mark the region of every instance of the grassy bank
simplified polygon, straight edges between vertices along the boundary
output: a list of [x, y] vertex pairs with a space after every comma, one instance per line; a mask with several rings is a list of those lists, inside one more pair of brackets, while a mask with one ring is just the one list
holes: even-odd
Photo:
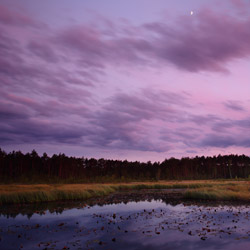
[[141, 182], [113, 184], [61, 184], [51, 185], [47, 184], [17, 185], [12, 184], [8, 185], [0, 185], [0, 204], [21, 203], [26, 203], [50, 201], [65, 200], [85, 200], [89, 198], [104, 196], [117, 191], [124, 190], [155, 189], [186, 189], [184, 196], [185, 198], [198, 199], [202, 199], [243, 200], [250, 200], [250, 182], [246, 181], [203, 181], [178, 181], [180, 182], [172, 181], [161, 181], [157, 182]]
[[184, 194], [184, 198], [200, 200], [222, 200], [243, 201], [250, 201], [250, 182], [248, 181], [240, 181], [242, 182], [237, 182], [223, 183], [215, 185], [213, 185], [209, 187], [201, 187], [192, 189], [188, 189]]

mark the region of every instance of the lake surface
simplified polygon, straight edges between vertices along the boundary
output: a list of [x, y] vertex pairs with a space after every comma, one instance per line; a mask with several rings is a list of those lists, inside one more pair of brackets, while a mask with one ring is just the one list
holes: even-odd
[[128, 201], [126, 204], [116, 199], [116, 204], [104, 204], [96, 205], [92, 202], [91, 206], [81, 203], [53, 203], [52, 207], [42, 208], [29, 206], [21, 207], [2, 207], [0, 210], [0, 249], [6, 250], [11, 249], [100, 249], [108, 250], [114, 249], [130, 249], [134, 250], [139, 249], [165, 249], [250, 249], [250, 214], [249, 205], [211, 204], [205, 204], [207, 205], [178, 202], [168, 202], [160, 199], [156, 200], [153, 199], [148, 201]]

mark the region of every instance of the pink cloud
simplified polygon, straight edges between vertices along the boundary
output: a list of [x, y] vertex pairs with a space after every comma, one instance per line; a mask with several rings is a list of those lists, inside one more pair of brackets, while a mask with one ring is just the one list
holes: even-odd
[[14, 10], [10, 10], [10, 9], [3, 5], [0, 5], [0, 23], [7, 25], [12, 25], [24, 27], [24, 26], [39, 27], [41, 24], [31, 17], [29, 15], [25, 14], [19, 12]]

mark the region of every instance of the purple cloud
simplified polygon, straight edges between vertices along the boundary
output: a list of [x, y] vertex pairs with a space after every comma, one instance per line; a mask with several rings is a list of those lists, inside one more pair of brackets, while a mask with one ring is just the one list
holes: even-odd
[[215, 147], [226, 148], [230, 146], [234, 146], [238, 145], [238, 141], [230, 136], [220, 136], [217, 134], [209, 134], [203, 138], [199, 144], [199, 146], [206, 147]]
[[18, 12], [14, 11], [13, 11], [2, 5], [0, 5], [0, 22], [4, 24], [13, 25], [21, 25], [19, 26], [28, 25], [32, 25], [34, 24], [34, 20], [33, 20], [28, 16]]
[[[137, 34], [130, 38], [126, 32], [120, 35], [112, 34], [106, 37], [106, 33], [99, 28], [91, 28], [87, 26], [75, 26], [61, 32], [56, 40], [67, 48], [76, 52], [85, 66], [104, 67], [108, 63], [122, 65], [128, 63], [150, 65], [151, 63], [164, 64], [171, 64], [182, 70], [194, 72], [205, 71], [215, 71], [228, 72], [226, 64], [236, 59], [245, 58], [250, 55], [250, 30], [249, 32], [250, 18], [243, 20], [237, 17], [227, 14], [214, 12], [209, 9], [202, 9], [193, 17], [182, 17], [171, 25], [161, 22], [148, 23], [137, 28]], [[126, 29], [135, 29], [133, 26]], [[119, 30], [119, 23], [116, 25]]]
[[[144, 89], [141, 93], [133, 94], [135, 95], [118, 94], [109, 99], [107, 104], [99, 111], [94, 114], [91, 119], [91, 123], [94, 127], [96, 132], [91, 137], [91, 141], [98, 145], [105, 147], [124, 149], [131, 149], [143, 151], [149, 151], [162, 152], [167, 151], [171, 147], [169, 142], [161, 141], [161, 136], [155, 135], [154, 140], [149, 138], [153, 127], [158, 128], [159, 123], [166, 121], [171, 122], [178, 120], [180, 115], [183, 111], [181, 110], [186, 104], [185, 100], [188, 99], [186, 95], [166, 92], [157, 93], [149, 90]], [[152, 98], [153, 95], [156, 98]]]
[[38, 21], [29, 14], [22, 11], [22, 12], [12, 9], [0, 4], [0, 24], [2, 24], [6, 26], [15, 26], [23, 28], [24, 27], [39, 28], [43, 28], [47, 26], [43, 23], [39, 21]]
[[245, 111], [244, 107], [239, 103], [240, 102], [230, 100], [231, 101], [227, 101], [225, 104], [224, 102], [225, 107], [231, 110], [238, 111]]
[[59, 62], [59, 58], [58, 57], [49, 45], [45, 44], [45, 40], [44, 42], [31, 41], [28, 45], [27, 49], [35, 55], [43, 59], [47, 62], [53, 63], [57, 63]]
[[158, 58], [171, 63], [178, 67], [178, 68], [194, 72], [203, 71], [227, 71], [225, 64], [233, 60], [240, 58], [246, 58], [250, 53], [250, 32], [248, 28], [250, 24], [250, 20], [249, 18], [245, 20], [222, 13], [218, 13], [214, 12], [209, 9], [202, 9], [204, 10], [199, 10], [194, 18], [186, 17], [181, 18], [177, 24], [176, 22], [176, 27], [172, 27], [163, 23], [158, 23], [146, 24], [144, 27], [157, 35], [159, 39], [155, 39], [153, 49], [151, 53]]
[[191, 114], [189, 118], [190, 121], [200, 126], [205, 126], [213, 124], [217, 122], [223, 121], [222, 120], [222, 119], [218, 117], [219, 116], [213, 114], [199, 115], [195, 115]]
[[[250, 126], [249, 118], [245, 117], [247, 109], [234, 97], [235, 101], [213, 96], [210, 90], [202, 80], [208, 77], [198, 78], [200, 72], [206, 71], [211, 73], [228, 72], [232, 69], [228, 65], [238, 59], [244, 59], [250, 56], [250, 19], [213, 11], [206, 9], [199, 10], [192, 16], [183, 16], [171, 21], [165, 20], [135, 25], [120, 21], [106, 20], [109, 27], [104, 23], [98, 26], [79, 22], [65, 26], [56, 25], [40, 30], [29, 29], [26, 27], [37, 27], [38, 22], [29, 14], [11, 10], [5, 7], [0, 7], [0, 135], [2, 145], [53, 143], [76, 145], [95, 149], [116, 150], [130, 150], [161, 153], [171, 150], [182, 152], [196, 152], [205, 148], [249, 147], [250, 144], [245, 135]], [[197, 94], [192, 88], [204, 83], [204, 90], [198, 88]], [[228, 116], [228, 110], [232, 110], [234, 115]], [[200, 105], [201, 100], [204, 99], [204, 106]]]
[[[102, 106], [93, 113], [87, 108], [76, 105], [64, 104], [60, 102], [55, 102], [43, 101], [43, 103], [34, 100], [30, 98], [26, 98], [11, 94], [6, 94], [2, 93], [2, 97], [6, 100], [6, 105], [1, 104], [2, 109], [0, 113], [1, 119], [0, 125], [1, 129], [0, 135], [4, 144], [14, 143], [21, 144], [25, 142], [31, 143], [36, 141], [40, 143], [49, 142], [57, 143], [58, 142], [69, 143], [71, 138], [77, 145], [115, 149], [124, 149], [144, 151], [163, 152], [171, 148], [170, 141], [166, 142], [156, 135], [154, 140], [150, 139], [150, 134], [153, 126], [158, 127], [158, 122], [175, 122], [183, 111], [181, 110], [188, 98], [185, 94], [180, 94], [165, 92], [158, 93], [147, 90], [142, 90], [143, 95], [139, 93], [134, 95], [118, 94], [106, 100], [106, 104]], [[74, 126], [66, 121], [70, 119], [75, 119], [79, 125]], [[62, 117], [67, 117], [67, 120], [63, 121]], [[9, 141], [6, 136], [14, 139]], [[152, 98], [153, 95], [157, 100]]]
[[215, 134], [209, 134], [204, 137], [199, 144], [199, 146], [204, 147], [209, 147], [226, 148], [234, 146], [238, 147], [242, 147], [249, 148], [250, 146], [250, 139], [244, 136], [238, 137], [240, 136], [233, 136], [227, 135], [227, 136]]

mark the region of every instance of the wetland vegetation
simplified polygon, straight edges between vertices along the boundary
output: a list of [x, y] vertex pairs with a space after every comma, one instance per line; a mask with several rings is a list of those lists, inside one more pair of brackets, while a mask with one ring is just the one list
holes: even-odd
[[147, 182], [121, 183], [120, 184], [114, 183], [109, 183], [102, 184], [98, 183], [86, 184], [32, 184], [28, 185], [20, 184], [10, 184], [0, 185], [0, 204], [17, 203], [26, 203], [65, 200], [86, 200], [90, 198], [96, 198], [120, 191], [129, 190], [158, 190], [167, 193], [178, 190], [179, 195], [178, 198], [184, 199], [207, 200], [241, 200], [246, 202], [250, 201], [250, 181], [223, 181], [169, 181]]

